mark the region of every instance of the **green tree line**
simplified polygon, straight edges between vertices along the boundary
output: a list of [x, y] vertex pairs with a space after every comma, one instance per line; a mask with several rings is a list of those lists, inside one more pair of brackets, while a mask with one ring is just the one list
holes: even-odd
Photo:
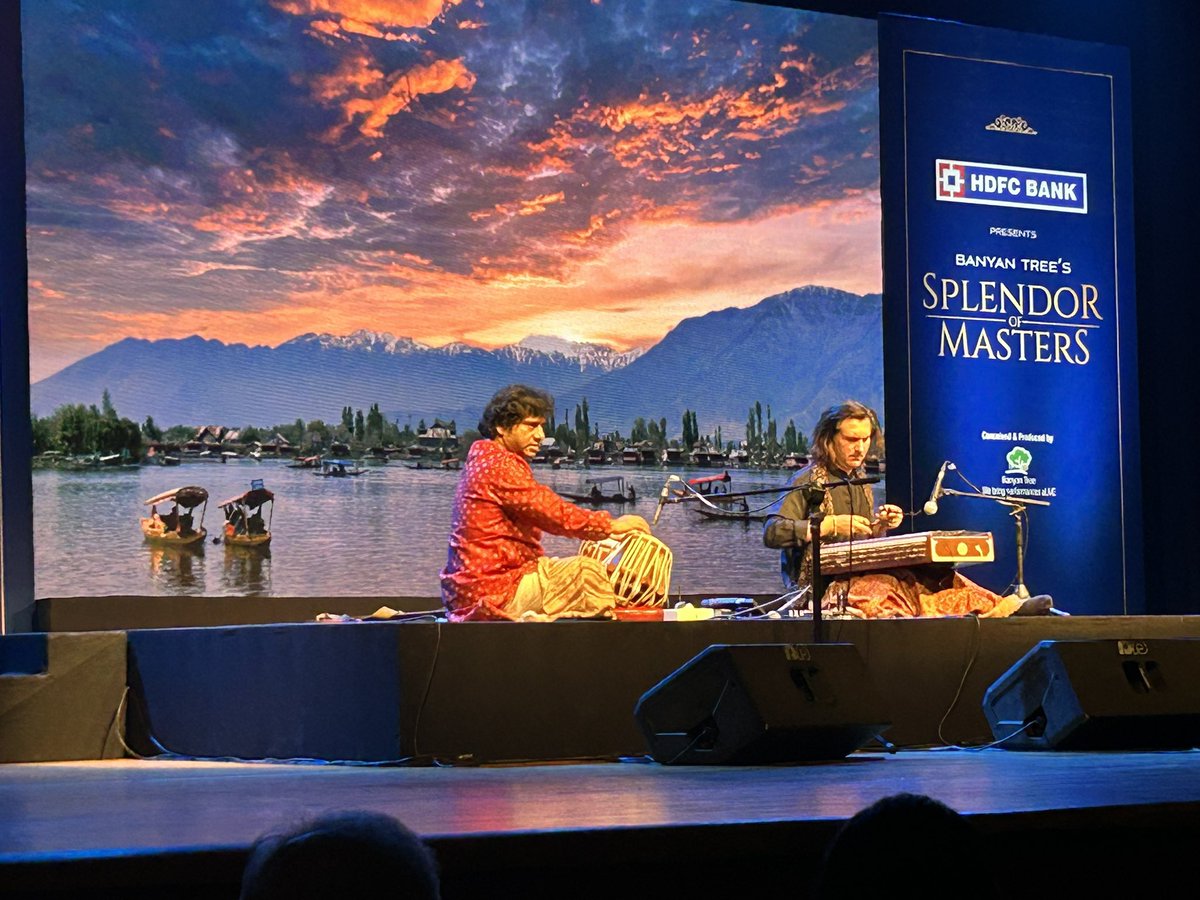
[[40, 454], [50, 451], [79, 456], [95, 453], [106, 454], [126, 452], [136, 459], [140, 455], [142, 446], [142, 432], [137, 423], [117, 415], [107, 388], [103, 393], [101, 406], [78, 404], [63, 405], [44, 418], [31, 417], [34, 454]]
[[[46, 418], [32, 417], [34, 454], [55, 451], [73, 455], [126, 452], [137, 457], [146, 443], [184, 444], [195, 436], [197, 427], [179, 424], [162, 430], [149, 416], [142, 425], [119, 416], [105, 388], [100, 407], [77, 404], [61, 406]], [[335, 442], [346, 444], [353, 451], [377, 446], [403, 448], [414, 444], [427, 425], [422, 419], [416, 429], [386, 420], [376, 402], [366, 411], [343, 406], [339, 422], [300, 419], [266, 428], [247, 426], [240, 429], [239, 444], [270, 443], [278, 433], [300, 452], [318, 446], [326, 449]], [[574, 407], [570, 420], [559, 423], [553, 410], [545, 431], [562, 448], [582, 453], [594, 443], [606, 439], [616, 444], [648, 444], [656, 448], [681, 447], [686, 451], [704, 445], [723, 452], [737, 448], [733, 441], [724, 442], [720, 424], [712, 433], [702, 434], [696, 411], [684, 409], [678, 438], [670, 437], [666, 417], [637, 416], [625, 437], [617, 430], [603, 435], [591, 421], [586, 397]], [[791, 453], [807, 453], [808, 441], [790, 418], [781, 434], [770, 407], [757, 402], [747, 410], [745, 447], [753, 461], [774, 462]], [[479, 434], [471, 430], [458, 437], [468, 446]]]
[[[34, 455], [53, 452], [75, 456], [126, 452], [135, 459], [141, 455], [145, 446], [152, 443], [182, 445], [195, 438], [197, 426], [180, 424], [162, 428], [149, 415], [141, 425], [119, 415], [112, 402], [109, 391], [104, 389], [101, 405], [68, 404], [61, 406], [45, 417], [31, 416]], [[340, 422], [326, 424], [321, 418], [307, 421], [301, 419], [268, 427], [246, 426], [239, 429], [238, 443], [247, 446], [257, 443], [271, 443], [278, 433], [299, 451], [318, 445], [327, 448], [335, 442], [343, 443], [356, 450], [378, 446], [403, 448], [414, 444], [426, 427], [423, 419], [415, 432], [410, 425], [401, 426], [386, 419], [375, 402], [365, 413], [350, 406], [343, 407]]]
[[[619, 430], [602, 435], [590, 422], [588, 402], [585, 398], [573, 408], [573, 428], [566, 422], [558, 423], [554, 412], [547, 421], [546, 434], [555, 438], [556, 444], [562, 448], [582, 452], [596, 442], [606, 438], [616, 444], [648, 444], [656, 448], [680, 447], [688, 451], [703, 444], [715, 450], [728, 451], [737, 448], [733, 441], [724, 441], [720, 424], [710, 433], [702, 433], [696, 411], [685, 409], [681, 418], [679, 437], [673, 439], [668, 432], [668, 423], [666, 417], [637, 416], [633, 421], [627, 436], [622, 436]], [[789, 419], [780, 437], [778, 425], [768, 405], [764, 424], [762, 403], [757, 401], [750, 410], [747, 422], [745, 446], [752, 458], [767, 461], [778, 460], [790, 453], [807, 453], [808, 442], [804, 434], [797, 429], [793, 420]]]

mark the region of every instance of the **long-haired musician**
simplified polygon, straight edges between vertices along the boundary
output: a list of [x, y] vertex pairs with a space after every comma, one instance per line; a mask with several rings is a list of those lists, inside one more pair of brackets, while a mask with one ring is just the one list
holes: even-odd
[[[903, 510], [888, 502], [874, 509], [871, 485], [844, 483], [863, 475], [866, 457], [880, 436], [877, 414], [861, 402], [849, 400], [824, 410], [813, 431], [810, 464], [798, 472], [788, 484], [792, 489], [771, 508], [764, 529], [764, 545], [781, 550], [781, 570], [786, 587], [792, 590], [812, 585], [812, 552], [809, 517], [811, 512], [804, 487], [813, 484], [827, 485], [820, 502], [822, 543], [880, 537], [903, 522]], [[893, 569], [831, 580], [822, 600], [822, 608], [836, 608], [858, 617], [879, 618], [976, 614], [985, 617], [1046, 613], [1053, 604], [1045, 595], [1025, 600], [997, 595], [945, 567], [923, 567], [919, 569]]]

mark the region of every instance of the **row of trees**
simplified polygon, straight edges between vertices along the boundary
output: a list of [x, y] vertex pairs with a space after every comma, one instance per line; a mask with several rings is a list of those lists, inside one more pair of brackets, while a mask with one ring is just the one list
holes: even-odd
[[771, 460], [792, 453], [808, 453], [808, 441], [804, 434], [798, 431], [793, 420], [789, 419], [781, 441], [778, 434], [778, 424], [772, 413], [769, 404], [766, 410], [766, 428], [763, 422], [763, 408], [761, 402], [757, 401], [749, 408], [746, 425], [746, 447], [752, 460]]
[[[393, 423], [387, 423], [377, 403], [372, 404], [365, 417], [361, 409], [355, 411], [349, 406], [343, 407], [341, 421], [343, 434], [364, 445], [376, 444], [387, 445], [389, 437], [393, 443], [403, 440], [403, 432]], [[425, 427], [423, 419], [418, 430], [423, 431]]]
[[[160, 443], [182, 446], [196, 437], [196, 426], [178, 424], [163, 429], [149, 415], [141, 425], [127, 418], [120, 417], [112, 403], [109, 391], [105, 388], [100, 406], [79, 404], [63, 405], [46, 417], [31, 416], [34, 455], [55, 452], [73, 456], [120, 453], [135, 458], [141, 457], [145, 444]], [[345, 406], [340, 423], [328, 424], [319, 419], [306, 422], [302, 419], [268, 428], [250, 426], [240, 429], [236, 443], [243, 446], [273, 443], [277, 434], [285, 438], [293, 447], [302, 448], [319, 445], [327, 448], [336, 441], [358, 447], [385, 446], [406, 447], [416, 442], [419, 434], [427, 429], [422, 419], [415, 432], [410, 425], [402, 427], [386, 420], [376, 403], [365, 413]]]
[[[638, 444], [646, 442], [657, 448], [680, 447], [688, 450], [699, 445], [706, 445], [714, 449], [728, 452], [738, 448], [734, 441], [724, 441], [720, 424], [711, 434], [701, 434], [697, 413], [689, 408], [683, 411], [680, 439], [669, 439], [667, 418], [636, 417], [626, 439], [617, 430], [601, 435], [598, 427], [593, 429], [590, 422], [588, 404], [585, 397], [574, 409], [574, 427], [557, 423], [553, 411], [547, 423], [546, 434], [555, 438], [558, 446], [580, 452], [603, 438], [617, 443]], [[807, 453], [808, 440], [796, 427], [794, 421], [789, 418], [781, 440], [778, 435], [778, 425], [768, 404], [764, 427], [762, 402], [757, 402], [749, 409], [744, 446], [753, 459], [771, 460], [780, 459], [788, 453]]]
[[94, 405], [74, 404], [61, 406], [45, 418], [32, 417], [33, 453], [38, 454], [53, 451], [76, 456], [98, 453], [103, 454], [123, 453], [137, 459], [142, 451], [142, 430], [135, 421], [119, 417], [108, 392], [104, 390], [100, 409]]
[[[58, 451], [76, 456], [95, 452], [140, 455], [144, 444], [154, 442], [184, 444], [195, 436], [194, 426], [176, 425], [163, 430], [148, 416], [142, 426], [117, 414], [106, 389], [100, 406], [64, 405], [45, 418], [33, 417], [34, 452]], [[423, 419], [416, 428], [387, 421], [376, 402], [366, 412], [343, 406], [339, 423], [328, 424], [319, 419], [306, 422], [301, 418], [266, 429], [250, 426], [240, 429], [239, 444], [270, 443], [278, 433], [299, 450], [316, 446], [327, 447], [336, 442], [358, 449], [380, 446], [408, 447], [427, 429]], [[723, 451], [738, 449], [734, 442], [724, 442], [720, 425], [712, 434], [701, 434], [696, 411], [683, 410], [681, 439], [669, 439], [667, 418], [635, 417], [627, 439], [616, 430], [603, 435], [591, 423], [587, 398], [574, 407], [572, 424], [557, 422], [553, 411], [545, 429], [561, 448], [582, 452], [604, 438], [621, 445], [647, 443], [656, 448], [708, 446]], [[748, 409], [744, 447], [753, 461], [773, 461], [791, 453], [807, 453], [808, 441], [789, 418], [780, 438], [778, 424], [768, 404], [765, 413], [760, 401]], [[479, 436], [472, 431], [459, 436], [465, 446]]]

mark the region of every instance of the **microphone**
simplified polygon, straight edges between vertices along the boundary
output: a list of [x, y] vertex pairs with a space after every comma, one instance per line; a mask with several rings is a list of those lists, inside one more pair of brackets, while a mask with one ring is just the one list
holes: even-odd
[[948, 461], [944, 461], [939, 470], [929, 499], [923, 506], [923, 512], [928, 515], [933, 515], [937, 513], [938, 509], [937, 499], [942, 495], [942, 486], [945, 474], [948, 469], [952, 470], [956, 468], [952, 462]]
[[665, 482], [659, 496], [655, 512], [651, 523], [652, 527], [657, 525], [665, 504], [669, 496], [669, 491], [671, 483], [680, 481], [679, 475], [672, 474]]

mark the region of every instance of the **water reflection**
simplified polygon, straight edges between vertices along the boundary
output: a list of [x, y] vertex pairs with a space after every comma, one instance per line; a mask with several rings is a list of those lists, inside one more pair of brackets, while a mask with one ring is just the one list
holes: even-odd
[[[452, 502], [460, 472], [412, 469], [398, 464], [371, 467], [360, 478], [316, 478], [310, 470], [290, 469], [286, 461], [136, 468], [113, 474], [40, 470], [33, 472], [36, 593], [38, 597], [131, 594], [164, 595], [174, 594], [308, 596], [318, 595], [438, 597], [438, 572], [445, 563]], [[773, 592], [779, 588], [778, 553], [762, 546], [760, 522], [709, 520], [685, 504], [667, 505], [654, 532], [674, 553], [671, 594], [749, 594]], [[177, 548], [147, 548], [139, 526], [144, 498], [183, 484], [198, 484], [218, 498], [237, 496], [250, 488], [251, 479], [262, 479], [275, 496], [270, 551], [253, 556], [218, 544], [186, 555]], [[724, 471], [699, 469], [672, 470], [656, 467], [608, 467], [636, 490], [636, 502], [609, 508], [613, 512], [635, 512], [651, 520], [661, 490], [672, 471], [685, 478]], [[535, 467], [536, 478], [562, 493], [586, 493], [597, 470]], [[731, 490], [783, 487], [790, 473], [776, 470], [731, 470]], [[579, 542], [547, 535], [547, 553], [562, 556], [578, 552]], [[221, 518], [219, 511], [207, 510], [210, 541]], [[750, 497], [752, 507], [771, 503], [773, 496]], [[885, 496], [881, 484], [875, 498]]]
[[226, 543], [223, 550], [224, 556], [221, 580], [223, 587], [232, 593], [255, 595], [271, 595], [271, 553], [270, 546], [239, 546]]
[[146, 542], [151, 581], [166, 589], [165, 593], [202, 593], [205, 582], [204, 573], [204, 542], [181, 547], [169, 546]]

